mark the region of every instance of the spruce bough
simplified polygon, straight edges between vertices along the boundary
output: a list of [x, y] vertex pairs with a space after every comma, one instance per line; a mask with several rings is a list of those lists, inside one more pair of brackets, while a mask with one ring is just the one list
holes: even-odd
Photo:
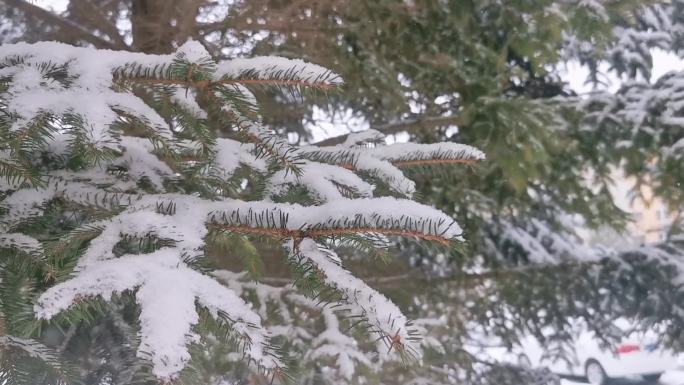
[[[343, 144], [325, 147], [293, 145], [263, 125], [254, 89], [274, 87], [293, 97], [306, 90], [329, 91], [343, 83], [335, 73], [304, 61], [273, 57], [213, 61], [198, 42], [189, 41], [171, 55], [151, 55], [80, 48], [57, 43], [20, 44], [0, 46], [0, 206], [2, 265], [2, 317], [6, 341], [26, 341], [23, 357], [45, 362], [45, 375], [63, 383], [69, 375], [58, 362], [59, 349], [40, 345], [45, 361], [30, 341], [44, 337], [49, 325], [70, 330], [118, 308], [111, 303], [136, 303], [136, 355], [160, 382], [175, 381], [193, 358], [191, 345], [205, 343], [201, 324], [212, 318], [228, 336], [241, 362], [276, 379], [287, 375], [286, 355], [273, 340], [274, 331], [267, 317], [241, 295], [250, 281], [256, 294], [268, 287], [260, 286], [258, 270], [265, 264], [257, 246], [266, 239], [281, 245], [296, 288], [309, 297], [289, 297], [310, 308], [323, 308], [326, 329], [318, 341], [328, 344], [311, 354], [334, 357], [341, 377], [350, 378], [356, 364], [371, 365], [369, 360], [341, 330], [337, 317], [368, 333], [380, 355], [397, 354], [404, 359], [419, 359], [421, 355], [419, 332], [394, 303], [348, 271], [334, 249], [345, 244], [364, 249], [383, 248], [398, 236], [447, 247], [464, 239], [461, 228], [446, 214], [411, 200], [416, 185], [402, 173], [410, 167], [453, 167], [484, 160], [484, 153], [472, 147], [455, 143], [384, 145], [381, 133], [371, 131], [349, 136]], [[207, 250], [214, 250], [213, 259], [221, 258], [220, 245], [240, 245], [242, 273], [217, 270]], [[8, 369], [3, 375], [13, 382], [36, 372]]]

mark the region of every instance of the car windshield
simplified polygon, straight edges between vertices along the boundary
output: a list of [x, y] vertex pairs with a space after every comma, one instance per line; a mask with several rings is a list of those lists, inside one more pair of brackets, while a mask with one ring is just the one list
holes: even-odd
[[1, 0], [0, 5], [0, 385], [287, 385], [550, 385], [636, 383], [684, 384], [684, 124], [684, 0]]

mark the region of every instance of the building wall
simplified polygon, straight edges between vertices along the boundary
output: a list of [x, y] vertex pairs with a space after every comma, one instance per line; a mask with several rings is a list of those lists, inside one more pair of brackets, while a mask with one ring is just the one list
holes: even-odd
[[634, 223], [630, 225], [630, 233], [634, 235], [639, 243], [652, 243], [664, 241], [673, 219], [666, 206], [660, 199], [654, 198], [651, 191], [648, 187], [643, 186], [639, 195], [633, 198], [630, 204], [629, 211], [633, 214]]

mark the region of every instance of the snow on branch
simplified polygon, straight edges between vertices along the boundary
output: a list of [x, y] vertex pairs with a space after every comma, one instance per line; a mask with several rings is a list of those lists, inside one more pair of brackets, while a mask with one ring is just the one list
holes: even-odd
[[[248, 342], [244, 353], [259, 366], [271, 370], [280, 367], [279, 360], [266, 350], [268, 335], [260, 326], [260, 319], [231, 291], [188, 266], [186, 260], [202, 250], [208, 230], [205, 223], [231, 232], [266, 235], [280, 239], [293, 238], [300, 240], [339, 236], [348, 233], [377, 233], [389, 235], [408, 236], [439, 242], [447, 242], [451, 239], [461, 239], [461, 230], [452, 219], [438, 211], [413, 202], [387, 198], [377, 198], [309, 207], [294, 205], [230, 200], [208, 201], [184, 195], [145, 195], [138, 199], [118, 199], [117, 202], [131, 202], [125, 211], [110, 219], [94, 223], [103, 230], [92, 239], [80, 260], [74, 277], [51, 288], [40, 297], [35, 309], [39, 317], [48, 319], [67, 309], [81, 297], [100, 296], [108, 300], [114, 294], [137, 289], [136, 298], [141, 307], [142, 343], [139, 353], [141, 357], [151, 357], [155, 374], [162, 378], [174, 378], [190, 357], [185, 345], [197, 341], [190, 327], [198, 322], [195, 301], [211, 310], [213, 315], [224, 314], [231, 320], [233, 329]], [[115, 256], [113, 249], [127, 236], [174, 240], [151, 254]], [[50, 189], [39, 195], [41, 201], [58, 190]], [[408, 337], [408, 331], [401, 331], [401, 339]], [[313, 261], [322, 265], [326, 262], [314, 257]], [[403, 317], [398, 310], [395, 317]]]
[[485, 156], [483, 152], [471, 146], [458, 143], [421, 144], [411, 143], [398, 143], [388, 146], [376, 147], [369, 152], [380, 159], [388, 161], [400, 168], [418, 165], [443, 164], [473, 164], [478, 161], [484, 160]]
[[115, 110], [126, 112], [150, 124], [160, 133], [171, 136], [168, 126], [156, 112], [139, 98], [130, 93], [117, 92], [112, 89], [112, 71], [130, 61], [145, 62], [149, 65], [158, 65], [170, 57], [157, 56], [109, 51], [99, 51], [56, 43], [45, 43], [4, 45], [0, 47], [0, 76], [6, 79], [10, 79], [8, 88], [1, 98], [7, 102], [7, 112], [13, 120], [10, 130], [16, 132], [21, 130], [41, 114], [52, 114], [58, 116], [73, 114], [83, 118], [83, 127], [79, 127], [86, 134], [90, 142], [99, 146], [110, 146], [117, 141], [110, 129], [111, 125], [117, 121], [119, 115]]
[[7, 234], [0, 234], [0, 248], [9, 248], [19, 250], [23, 252], [31, 254], [38, 255], [42, 254], [43, 250], [42, 244], [36, 239], [32, 237], [19, 233], [11, 233]]
[[[81, 258], [74, 277], [51, 288], [41, 296], [35, 308], [38, 317], [49, 319], [72, 305], [82, 297], [100, 296], [107, 300], [113, 295], [129, 290], [137, 290], [136, 299], [141, 309], [141, 345], [137, 354], [152, 361], [155, 375], [164, 379], [174, 379], [190, 358], [186, 345], [196, 342], [198, 337], [191, 329], [199, 321], [195, 300], [217, 317], [225, 318], [243, 343], [243, 354], [258, 367], [268, 370], [278, 370], [281, 365], [278, 358], [269, 349], [268, 334], [261, 326], [261, 318], [231, 290], [217, 283], [214, 279], [190, 268], [185, 260], [198, 252], [204, 243], [206, 214], [213, 206], [207, 202], [202, 210], [202, 201], [179, 195], [174, 202], [174, 214], [160, 214], [158, 197], [147, 196], [128, 207], [125, 211], [111, 219], [98, 223], [103, 230], [93, 238]], [[113, 248], [127, 236], [153, 236], [159, 239], [172, 239], [172, 243], [149, 254], [114, 256]]]
[[646, 137], [655, 141], [653, 155], [663, 161], [673, 157], [676, 161], [682, 157], [684, 145], [681, 128], [684, 123], [684, 71], [673, 71], [663, 75], [654, 83], [638, 80], [625, 82], [615, 95], [603, 92], [592, 93], [590, 97], [574, 100], [568, 99], [564, 102], [583, 115], [581, 130], [594, 131], [599, 128], [613, 135], [617, 149], [630, 149]]
[[[276, 309], [282, 321], [275, 320], [271, 317], [266, 327], [273, 335], [286, 336], [290, 342], [308, 352], [303, 356], [304, 362], [314, 362], [319, 364], [323, 360], [332, 359], [338, 370], [332, 374], [335, 379], [341, 378], [349, 382], [357, 372], [357, 367], [361, 365], [367, 370], [376, 371], [381, 367], [371, 356], [379, 357], [387, 353], [387, 347], [383, 344], [382, 349], [372, 356], [365, 351], [354, 337], [343, 333], [344, 329], [340, 322], [349, 318], [348, 310], [330, 306], [321, 307], [316, 301], [297, 293], [296, 288], [291, 285], [279, 286], [272, 286], [246, 279], [244, 273], [236, 273], [224, 270], [211, 273], [238, 293], [250, 293], [258, 298], [257, 305], [258, 314], [267, 319], [271, 310]], [[321, 315], [324, 321], [324, 328], [320, 333], [316, 333], [319, 329], [315, 327], [315, 332], [311, 333], [292, 315], [302, 309]], [[312, 345], [313, 349], [306, 349], [308, 345]]]
[[[640, 131], [657, 137], [660, 128], [677, 131], [684, 123], [684, 72], [679, 72], [671, 72], [664, 75], [653, 84], [649, 84], [642, 82], [630, 82], [622, 88], [617, 96], [622, 109], [618, 111], [618, 116], [634, 128], [630, 131], [633, 137]], [[680, 140], [663, 149], [664, 155], [670, 155], [681, 156], [684, 145], [684, 140]]]
[[46, 204], [54, 199], [61, 198], [78, 205], [86, 207], [95, 207], [100, 209], [116, 211], [130, 204], [135, 200], [140, 199], [140, 195], [111, 192], [97, 188], [85, 183], [69, 181], [59, 178], [52, 178], [42, 187], [18, 190], [0, 201], [0, 206], [8, 211], [0, 219], [0, 224], [9, 228], [22, 223], [29, 219], [43, 215]]
[[[0, 46], [0, 231], [0, 247], [27, 250], [33, 258], [58, 256], [68, 250], [78, 250], [78, 261], [73, 271], [46, 267], [46, 281], [55, 284], [42, 294], [33, 308], [37, 316], [48, 320], [93, 296], [109, 300], [125, 292], [133, 292], [140, 309], [140, 346], [136, 355], [151, 361], [153, 374], [165, 381], [176, 380], [191, 358], [189, 345], [200, 343], [199, 306], [230, 327], [244, 362], [263, 371], [280, 372], [283, 365], [270, 341], [272, 334], [284, 335], [283, 329], [268, 329], [266, 312], [252, 307], [240, 297], [245, 286], [234, 277], [220, 284], [216, 276], [195, 269], [194, 260], [205, 257], [214, 231], [232, 233], [245, 239], [268, 237], [285, 243], [292, 261], [317, 271], [325, 285], [341, 293], [342, 309], [365, 320], [386, 351], [421, 356], [413, 328], [397, 306], [342, 267], [340, 257], [322, 246], [346, 239], [404, 237], [445, 245], [463, 240], [463, 231], [453, 219], [437, 209], [405, 199], [379, 196], [387, 185], [392, 195], [412, 196], [416, 184], [404, 175], [404, 169], [416, 166], [470, 164], [485, 158], [483, 153], [472, 147], [456, 143], [382, 145], [383, 135], [373, 130], [349, 136], [342, 146], [324, 147], [294, 145], [263, 124], [255, 97], [247, 86], [265, 86], [326, 89], [342, 84], [339, 76], [319, 66], [297, 60], [264, 57], [214, 62], [199, 43], [190, 41], [172, 55], [151, 55], [74, 47], [58, 43], [20, 44]], [[343, 338], [329, 308], [325, 310], [327, 330], [315, 340], [313, 358], [342, 351], [336, 360], [342, 378], [351, 378], [353, 362], [367, 365], [369, 361], [354, 347], [351, 337]], [[55, 242], [40, 242], [20, 232], [24, 226], [56, 213], [72, 220]], [[293, 292], [289, 299], [310, 307], [317, 303]], [[288, 197], [292, 187], [303, 187], [307, 200]], [[258, 296], [277, 295], [263, 287], [255, 287]], [[136, 97], [141, 87], [149, 97]]]
[[358, 172], [364, 172], [386, 184], [394, 191], [405, 196], [411, 196], [415, 191], [415, 183], [406, 177], [400, 169], [388, 161], [380, 159], [365, 151], [367, 149], [355, 149], [331, 147], [315, 147], [311, 146], [303, 149], [303, 157], [313, 161], [332, 164], [344, 168]]
[[[164, 138], [170, 138], [172, 134], [169, 125], [150, 107], [132, 93], [116, 90], [131, 84], [150, 86], [174, 86], [180, 89], [192, 89], [203, 96], [238, 92], [228, 98], [237, 104], [254, 104], [253, 95], [239, 85], [245, 84], [295, 85], [299, 87], [330, 88], [341, 84], [339, 76], [321, 67], [298, 60], [275, 58], [238, 59], [214, 65], [206, 51], [199, 43], [190, 41], [181, 47], [176, 55], [149, 55], [110, 51], [97, 51], [55, 43], [22, 44], [6, 45], [0, 48], [0, 77], [9, 83], [6, 93], [7, 110], [13, 122], [10, 131], [18, 132], [43, 114], [62, 116], [70, 114], [80, 117], [82, 127], [74, 127], [85, 135], [90, 143], [100, 147], [114, 147], [118, 141], [116, 133], [110, 128], [125, 113], [142, 120]], [[229, 108], [231, 118], [256, 146], [259, 156], [272, 156], [281, 161], [296, 163], [296, 157], [291, 161], [288, 156], [294, 149], [239, 110]], [[181, 102], [200, 115], [204, 114], [193, 102], [186, 99]], [[226, 83], [236, 87], [225, 88]]]
[[216, 150], [215, 157], [213, 164], [214, 172], [223, 178], [228, 179], [240, 165], [247, 165], [259, 172], [265, 172], [267, 169], [267, 165], [262, 158], [257, 157], [254, 153], [253, 144], [245, 144], [231, 139], [217, 138], [215, 150]]
[[357, 316], [368, 322], [370, 331], [379, 334], [379, 342], [384, 343], [388, 353], [394, 350], [414, 358], [420, 358], [421, 352], [417, 336], [410, 323], [397, 306], [384, 296], [354, 276], [340, 265], [340, 259], [334, 252], [319, 245], [310, 238], [306, 238], [298, 242], [292, 241], [286, 242], [286, 248], [290, 250], [292, 258], [299, 258], [312, 265], [314, 273], [320, 276], [324, 283], [338, 290], [342, 295], [342, 301], [349, 305], [348, 310], [352, 316]]
[[347, 135], [341, 146], [346, 146], [351, 147], [373, 143], [379, 143], [383, 142], [385, 138], [385, 134], [381, 132], [374, 129], [368, 129], [363, 131], [351, 133]]
[[249, 142], [253, 143], [254, 153], [257, 158], [265, 158], [270, 159], [276, 163], [284, 166], [287, 171], [298, 174], [301, 161], [299, 149], [291, 145], [285, 140], [271, 131], [264, 128], [259, 124], [242, 117], [238, 122], [238, 126], [244, 134]]
[[[41, 363], [45, 365], [47, 370], [60, 384], [65, 384], [70, 376], [67, 368], [61, 364], [58, 355], [56, 351], [38, 342], [32, 340], [9, 335], [0, 335], [0, 352], [6, 357], [17, 357], [16, 352], [7, 352], [11, 350], [16, 350], [20, 351], [19, 355], [24, 355], [33, 358], [39, 359]], [[24, 374], [28, 377], [25, 383], [29, 383], [35, 379], [36, 371], [29, 371]]]
[[367, 356], [358, 350], [356, 340], [340, 332], [340, 328], [339, 321], [330, 308], [323, 308], [322, 313], [326, 326], [326, 330], [311, 341], [314, 348], [306, 354], [306, 359], [314, 361], [326, 357], [334, 357], [341, 377], [348, 381], [351, 380], [355, 372], [356, 362], [372, 369], [372, 363]]
[[[586, 245], [580, 237], [570, 232], [573, 227], [554, 228], [551, 224], [532, 217], [528, 222], [521, 224], [513, 221], [503, 220], [497, 225], [500, 227], [499, 242], [506, 242], [519, 248], [532, 263], [545, 264], [555, 264], [568, 261], [581, 262], [595, 262], [606, 256], [601, 251]], [[498, 251], [490, 250], [496, 255]], [[566, 214], [558, 213], [559, 217]]]
[[302, 206], [294, 204], [278, 204], [233, 202], [209, 214], [210, 225], [226, 231], [248, 234], [264, 235], [280, 239], [292, 238], [296, 239], [336, 237], [352, 234], [376, 234], [416, 238], [448, 245], [452, 240], [462, 241], [462, 230], [452, 218], [438, 210], [407, 200], [384, 197], [348, 200], [344, 201], [339, 200], [316, 206]]
[[340, 186], [345, 186], [348, 191], [358, 197], [372, 197], [374, 187], [349, 170], [326, 164], [306, 161], [300, 167], [299, 175], [283, 170], [277, 172], [271, 177], [267, 191], [269, 195], [275, 195], [285, 192], [285, 188], [289, 185], [303, 185], [318, 197], [319, 201], [326, 202], [341, 199], [346, 199], [344, 195], [340, 190]]
[[365, 172], [389, 185], [392, 190], [409, 197], [415, 192], [415, 183], [406, 177], [400, 168], [437, 165], [471, 164], [486, 159], [483, 152], [471, 146], [455, 143], [418, 144], [412, 143], [399, 143], [386, 146], [378, 145], [374, 147], [356, 147], [360, 143], [377, 140], [378, 136], [374, 131], [367, 136], [356, 136], [341, 145], [326, 147], [307, 146], [302, 149], [302, 156], [313, 161], [333, 164], [357, 172]]
[[72, 279], [52, 287], [41, 296], [35, 307], [38, 318], [49, 319], [78, 301], [80, 297], [99, 296], [108, 301], [113, 294], [119, 294], [125, 291], [137, 289], [136, 300], [140, 305], [141, 341], [137, 356], [152, 359], [154, 374], [159, 378], [168, 380], [176, 377], [190, 359], [187, 345], [198, 341], [198, 336], [192, 330], [192, 326], [198, 323], [199, 317], [195, 308], [195, 299], [216, 317], [223, 317], [230, 321], [233, 331], [246, 341], [242, 353], [260, 367], [269, 370], [278, 370], [281, 362], [272, 352], [268, 352], [268, 335], [261, 327], [260, 317], [251, 310], [250, 306], [234, 293], [214, 280], [179, 263], [177, 253], [172, 249], [161, 249], [151, 254], [124, 256], [90, 265]]
[[[193, 206], [191, 216], [198, 219], [194, 225], [202, 225], [207, 221], [210, 226], [241, 233], [268, 235], [278, 238], [333, 237], [349, 234], [373, 233], [394, 236], [411, 237], [446, 244], [453, 240], [463, 241], [461, 227], [450, 217], [440, 211], [412, 201], [387, 197], [346, 200], [315, 206], [306, 206], [261, 202], [246, 202], [235, 200], [205, 201], [187, 196], [170, 194], [162, 195], [108, 194], [83, 184], [67, 184], [58, 181], [44, 188], [35, 188], [10, 195], [2, 204], [10, 208], [11, 225], [41, 215], [44, 204], [57, 197], [82, 205], [99, 205], [106, 208], [111, 208], [128, 206], [127, 212], [119, 215], [133, 215], [142, 210], [150, 210], [156, 207], [173, 207], [176, 213], [180, 207]], [[173, 240], [182, 234], [171, 229], [179, 227], [162, 216], [145, 220], [140, 213], [141, 218], [129, 222], [145, 229], [149, 224], [151, 232], [153, 221], [168, 222], [169, 228], [163, 233]], [[196, 229], [188, 228], [189, 234], [196, 234]]]
[[303, 86], [324, 89], [330, 89], [343, 83], [341, 77], [326, 68], [297, 59], [290, 59], [279, 57], [256, 57], [252, 58], [242, 58], [225, 61], [217, 66], [216, 77], [220, 82], [227, 83], [233, 82], [243, 84], [270, 84], [292, 86]]

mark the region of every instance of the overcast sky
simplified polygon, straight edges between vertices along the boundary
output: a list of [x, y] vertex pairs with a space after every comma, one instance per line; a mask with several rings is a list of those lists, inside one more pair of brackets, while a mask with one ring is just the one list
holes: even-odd
[[[684, 61], [675, 55], [658, 49], [652, 51], [653, 61], [652, 80], [655, 80], [667, 72], [684, 70]], [[568, 82], [571, 88], [580, 94], [588, 92], [592, 90], [592, 86], [585, 83], [588, 74], [588, 70], [575, 61], [566, 64], [565, 68], [561, 68], [561, 77]], [[621, 81], [614, 73], [608, 71], [607, 64], [601, 68], [605, 74], [606, 73], [609, 84], [607, 90], [614, 91], [619, 88]]]

